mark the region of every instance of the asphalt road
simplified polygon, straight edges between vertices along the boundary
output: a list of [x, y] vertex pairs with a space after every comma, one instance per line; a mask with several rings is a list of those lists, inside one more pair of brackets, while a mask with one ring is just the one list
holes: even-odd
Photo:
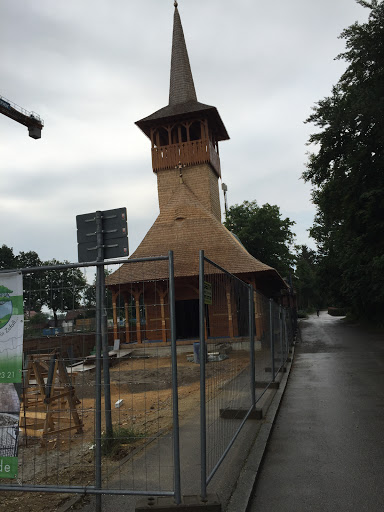
[[339, 318], [329, 316], [326, 312], [321, 312], [319, 319], [315, 314], [301, 323], [302, 338], [296, 346], [296, 355], [288, 383], [270, 439], [248, 512], [336, 512], [365, 511], [384, 511], [384, 334], [369, 333], [356, 326], [348, 326]]

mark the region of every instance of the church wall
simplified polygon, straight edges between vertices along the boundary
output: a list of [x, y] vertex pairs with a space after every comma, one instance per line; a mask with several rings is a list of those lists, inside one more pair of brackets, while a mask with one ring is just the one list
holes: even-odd
[[[146, 324], [142, 328], [143, 339], [151, 341], [162, 341], [162, 324], [160, 300], [154, 288], [151, 290], [147, 287], [145, 295], [145, 306]], [[229, 329], [228, 314], [226, 302], [221, 300], [214, 304], [208, 306], [209, 324], [209, 336], [212, 338], [229, 336]], [[198, 299], [198, 280], [196, 276], [192, 278], [183, 278], [176, 281], [175, 292], [176, 301]], [[165, 296], [164, 303], [164, 309], [166, 325], [165, 324], [167, 339], [168, 343], [170, 340], [170, 325], [168, 295]], [[235, 328], [235, 336], [236, 334], [236, 326]]]
[[[146, 327], [145, 339], [153, 341], [155, 340], [162, 341], [162, 335], [163, 337], [162, 328], [161, 307], [159, 303], [155, 305], [146, 306], [146, 312], [147, 316]], [[165, 320], [166, 324], [165, 326], [167, 338], [167, 341], [170, 341], [170, 324], [168, 312], [168, 307], [165, 307]]]
[[[158, 288], [156, 282], [146, 284], [144, 293], [145, 315], [145, 324], [140, 324], [142, 340], [163, 342], [163, 330], [161, 304]], [[228, 316], [228, 309], [227, 296], [223, 288], [222, 293], [217, 290], [215, 292], [212, 305], [207, 306], [208, 315], [207, 324], [209, 338], [221, 338], [230, 337], [230, 333], [231, 329]], [[183, 301], [198, 300], [198, 276], [177, 279], [175, 285], [175, 301]], [[166, 337], [168, 343], [170, 341], [170, 328], [169, 297], [167, 292], [164, 299], [164, 310]], [[238, 330], [236, 310], [232, 299], [232, 330], [235, 337], [239, 335]], [[129, 342], [137, 341], [136, 323], [129, 323]]]
[[208, 306], [209, 326], [209, 336], [214, 338], [217, 337], [229, 337], [228, 311], [219, 306], [212, 305]]

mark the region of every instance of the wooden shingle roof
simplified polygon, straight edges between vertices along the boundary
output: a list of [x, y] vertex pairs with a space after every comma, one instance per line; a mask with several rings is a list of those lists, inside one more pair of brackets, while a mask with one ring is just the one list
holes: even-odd
[[[139, 246], [130, 258], [140, 258], [167, 255], [169, 250], [174, 250], [174, 267], [175, 277], [197, 276], [199, 271], [199, 250], [203, 248], [206, 257], [233, 274], [268, 273], [273, 280], [281, 281], [281, 288], [285, 286], [277, 271], [250, 255], [241, 243], [209, 211], [205, 209], [187, 185], [181, 183], [179, 188], [175, 193], [169, 203], [163, 209]], [[168, 278], [168, 269], [167, 262], [142, 262], [144, 263], [125, 264], [114, 273], [107, 278], [107, 284], [112, 285]]]
[[183, 30], [180, 17], [177, 6], [175, 5], [173, 29], [171, 64], [170, 82], [169, 101], [169, 105], [180, 104], [192, 101], [197, 101], [196, 93], [191, 69]]

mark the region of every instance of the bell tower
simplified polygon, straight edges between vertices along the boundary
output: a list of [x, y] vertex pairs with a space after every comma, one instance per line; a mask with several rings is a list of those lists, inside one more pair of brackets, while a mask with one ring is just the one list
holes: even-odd
[[170, 79], [169, 102], [167, 106], [136, 122], [137, 126], [151, 139], [153, 172], [157, 174], [160, 213], [180, 186], [188, 186], [205, 208], [212, 212], [219, 221], [221, 220], [218, 180], [221, 174], [218, 142], [229, 138], [225, 127], [215, 107], [198, 102], [191, 69], [177, 2], [175, 1]]

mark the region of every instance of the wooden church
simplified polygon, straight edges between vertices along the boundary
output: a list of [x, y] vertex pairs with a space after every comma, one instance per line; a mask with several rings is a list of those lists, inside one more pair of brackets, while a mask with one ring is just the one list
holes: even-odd
[[[158, 198], [160, 213], [136, 251], [131, 255], [132, 259], [167, 255], [169, 250], [174, 250], [174, 262], [177, 339], [184, 340], [198, 339], [198, 292], [199, 250], [203, 248], [206, 257], [248, 283], [268, 297], [280, 300], [282, 290], [287, 290], [287, 286], [277, 271], [251, 256], [235, 236], [225, 228], [221, 221], [218, 179], [221, 178], [219, 143], [230, 138], [216, 107], [200, 103], [197, 98], [177, 2], [175, 2], [169, 96], [169, 105], [135, 123], [151, 141], [152, 167], [157, 177]], [[115, 338], [128, 342], [158, 341], [164, 343], [170, 341], [168, 303], [168, 262], [144, 262], [124, 265], [108, 277], [107, 284], [112, 291], [114, 315]], [[229, 293], [224, 296], [225, 308], [215, 313], [215, 305], [208, 306], [208, 316], [221, 315], [220, 322], [212, 322], [209, 334], [212, 338], [225, 337], [233, 338], [241, 334], [236, 324], [235, 304]], [[116, 305], [124, 300], [125, 334], [118, 333]]]

